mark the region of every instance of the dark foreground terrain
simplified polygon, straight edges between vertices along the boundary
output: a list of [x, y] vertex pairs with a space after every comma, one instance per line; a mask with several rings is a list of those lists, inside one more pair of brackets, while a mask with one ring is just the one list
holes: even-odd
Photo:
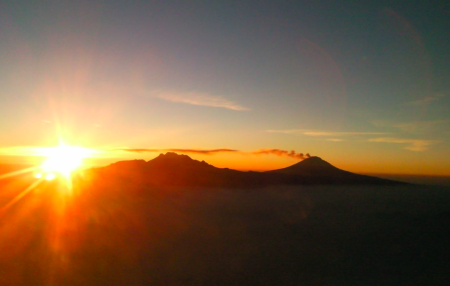
[[[450, 245], [447, 233], [450, 221], [450, 189], [416, 186], [283, 186], [243, 189], [168, 187], [146, 186], [125, 178], [90, 177], [86, 175], [75, 180], [73, 193], [69, 196], [62, 180], [43, 183], [3, 214], [0, 220], [0, 285], [447, 285], [450, 278]], [[23, 187], [33, 179], [22, 178], [13, 180], [3, 180], [0, 195], [0, 203], [3, 207]]]

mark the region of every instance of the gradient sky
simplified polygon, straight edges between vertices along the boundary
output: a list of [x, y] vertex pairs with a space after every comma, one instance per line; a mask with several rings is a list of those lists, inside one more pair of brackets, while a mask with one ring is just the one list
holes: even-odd
[[[60, 136], [68, 143], [101, 150], [99, 162], [139, 158], [150, 159], [172, 148], [220, 167], [261, 170], [285, 167], [298, 161], [291, 151], [319, 156], [340, 168], [355, 172], [450, 175], [450, 4], [445, 1], [359, 1], [167, 1], [9, 1], [2, 1], [0, 7], [0, 159], [4, 162], [19, 162], [35, 148], [56, 145]], [[200, 150], [217, 150], [213, 152], [197, 152]]]

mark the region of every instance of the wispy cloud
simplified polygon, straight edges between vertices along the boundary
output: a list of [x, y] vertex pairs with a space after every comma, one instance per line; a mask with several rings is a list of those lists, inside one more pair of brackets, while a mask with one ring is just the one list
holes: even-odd
[[378, 120], [373, 120], [371, 123], [375, 126], [379, 128], [391, 127], [392, 125], [393, 124], [389, 121], [384, 119], [376, 119]]
[[437, 101], [444, 97], [444, 94], [440, 93], [433, 96], [427, 96], [423, 98], [414, 101], [408, 102], [407, 101], [406, 105], [421, 106], [427, 105], [431, 103], [432, 102]]
[[337, 138], [330, 138], [326, 139], [327, 141], [336, 142], [340, 142], [345, 141], [345, 139]]
[[204, 93], [196, 92], [184, 92], [162, 91], [154, 92], [154, 96], [163, 100], [180, 103], [183, 103], [193, 105], [214, 107], [223, 108], [238, 111], [245, 111], [250, 109], [239, 104], [229, 100], [221, 96], [212, 95]]
[[420, 121], [404, 123], [394, 124], [393, 126], [405, 132], [412, 133], [420, 133], [432, 130], [435, 126], [446, 123], [448, 123], [450, 120], [435, 120], [433, 121]]
[[309, 156], [309, 154], [298, 153], [292, 149], [291, 151], [278, 149], [261, 149], [254, 151], [243, 151], [231, 149], [213, 149], [209, 150], [195, 149], [156, 149], [134, 148], [122, 148], [120, 149], [114, 149], [111, 151], [119, 151], [139, 153], [143, 153], [150, 152], [148, 153], [156, 152], [173, 152], [178, 153], [191, 154], [212, 155], [220, 153], [235, 153], [255, 155], [274, 155], [282, 157], [289, 157], [297, 159], [303, 159]]
[[393, 138], [373, 138], [368, 140], [370, 142], [390, 143], [399, 144], [404, 144], [407, 146], [403, 149], [419, 152], [428, 150], [430, 146], [437, 143], [436, 141], [428, 140], [413, 139]]
[[156, 149], [134, 148], [123, 148], [121, 149], [114, 149], [114, 151], [121, 151], [138, 153], [155, 152], [155, 153], [160, 152], [167, 152], [186, 153], [197, 154], [210, 155], [218, 153], [238, 153], [241, 151], [230, 149], [214, 149], [210, 150], [190, 149]]
[[307, 157], [309, 157], [309, 154], [304, 155], [303, 153], [297, 153], [293, 150], [290, 151], [277, 149], [262, 149], [260, 150], [259, 150], [251, 152], [252, 154], [259, 155], [266, 155], [273, 154], [278, 156], [282, 156], [294, 158], [299, 159], [304, 159]]
[[273, 133], [291, 134], [296, 135], [302, 135], [320, 137], [335, 137], [348, 136], [373, 135], [385, 135], [390, 133], [378, 132], [338, 132], [318, 131], [314, 130], [296, 129], [288, 129], [286, 130], [266, 130], [266, 132]]

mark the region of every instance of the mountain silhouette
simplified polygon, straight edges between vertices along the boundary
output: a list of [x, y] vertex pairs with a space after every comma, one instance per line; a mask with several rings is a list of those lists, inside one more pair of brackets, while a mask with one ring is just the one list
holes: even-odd
[[335, 167], [334, 166], [318, 157], [311, 157], [306, 159], [288, 167], [281, 169], [271, 171], [267, 171], [272, 173], [295, 174], [316, 176], [324, 175], [333, 176], [344, 176], [352, 173], [345, 171], [341, 170]]
[[209, 187], [241, 187], [260, 186], [264, 185], [259, 180], [262, 174], [255, 172], [243, 172], [226, 168], [217, 168], [203, 161], [192, 160], [188, 155], [179, 155], [173, 152], [169, 152], [165, 154], [161, 154], [157, 157], [147, 162], [143, 160], [119, 161], [108, 166], [96, 169], [95, 172], [101, 175], [109, 178], [132, 179], [133, 183], [148, 185], [181, 186], [187, 186], [196, 187], [200, 186]]
[[260, 187], [274, 185], [337, 185], [341, 184], [348, 185], [358, 184], [363, 185], [391, 185], [404, 183], [374, 177], [356, 174], [339, 169], [318, 157], [311, 157], [286, 168], [263, 172], [245, 171], [239, 171], [226, 168], [218, 168], [203, 161], [197, 161], [186, 155], [179, 155], [169, 151], [147, 162], [143, 160], [120, 161], [105, 167], [95, 169], [94, 172], [102, 176], [121, 179], [130, 180], [136, 184], [174, 186], [205, 187], [225, 187], [229, 188], [240, 187]]
[[323, 160], [319, 157], [311, 157], [306, 159], [288, 167], [280, 169], [265, 172], [274, 175], [278, 175], [283, 182], [290, 184], [360, 184], [364, 185], [397, 184], [402, 184], [404, 183], [369, 176], [352, 173], [338, 168]]

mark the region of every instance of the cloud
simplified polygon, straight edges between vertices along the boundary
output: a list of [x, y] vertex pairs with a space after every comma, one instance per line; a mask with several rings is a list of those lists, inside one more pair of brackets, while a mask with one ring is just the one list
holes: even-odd
[[444, 94], [437, 94], [434, 96], [427, 96], [423, 98], [413, 101], [406, 103], [406, 105], [421, 106], [427, 105], [431, 103], [432, 102], [437, 101], [444, 97]]
[[393, 123], [391, 121], [383, 119], [379, 119], [375, 120], [371, 121], [371, 122], [375, 127], [380, 128], [387, 128], [385, 127], [389, 128], [392, 127]]
[[154, 96], [163, 100], [180, 103], [183, 103], [193, 105], [203, 106], [216, 107], [228, 109], [238, 111], [245, 111], [249, 109], [225, 98], [224, 97], [211, 95], [205, 93], [193, 92], [177, 92], [165, 91], [163, 92], [156, 92]]
[[274, 155], [282, 157], [289, 157], [297, 159], [304, 159], [310, 155], [308, 154], [304, 155], [303, 153], [297, 153], [293, 150], [290, 151], [278, 149], [262, 149], [254, 151], [250, 151], [250, 152], [231, 149], [214, 149], [210, 150], [188, 149], [155, 149], [133, 148], [122, 148], [120, 149], [115, 149], [112, 151], [120, 151], [140, 153], [151, 152], [172, 152], [189, 154], [193, 154], [212, 155], [220, 153], [238, 153], [242, 154], [263, 155]]
[[406, 147], [403, 149], [419, 152], [428, 150], [430, 146], [437, 143], [436, 141], [426, 140], [413, 139], [391, 138], [373, 138], [368, 140], [370, 142], [392, 143], [397, 144], [406, 144]]
[[125, 148], [123, 149], [116, 149], [113, 151], [118, 151], [133, 152], [137, 153], [154, 152], [169, 152], [184, 153], [201, 154], [206, 155], [210, 155], [218, 153], [228, 153], [239, 152], [241, 151], [230, 149], [218, 149], [208, 150], [188, 149], [139, 149]]
[[441, 124], [447, 123], [450, 121], [448, 120], [435, 120], [433, 121], [419, 121], [415, 122], [403, 123], [392, 125], [395, 127], [405, 132], [412, 133], [419, 133], [429, 131], [435, 126]]
[[332, 137], [349, 136], [356, 135], [354, 136], [363, 135], [385, 135], [390, 133], [378, 132], [336, 132], [318, 131], [314, 130], [296, 129], [289, 129], [287, 130], [266, 130], [266, 132], [273, 133], [293, 134], [294, 135], [302, 135], [318, 137]]
[[252, 154], [257, 155], [264, 155], [273, 154], [278, 156], [282, 156], [294, 158], [299, 159], [305, 159], [305, 155], [302, 153], [297, 153], [293, 150], [290, 151], [277, 149], [263, 149], [259, 150], [251, 152]]
[[326, 139], [327, 141], [336, 142], [340, 142], [345, 141], [345, 139], [333, 138], [330, 138]]

